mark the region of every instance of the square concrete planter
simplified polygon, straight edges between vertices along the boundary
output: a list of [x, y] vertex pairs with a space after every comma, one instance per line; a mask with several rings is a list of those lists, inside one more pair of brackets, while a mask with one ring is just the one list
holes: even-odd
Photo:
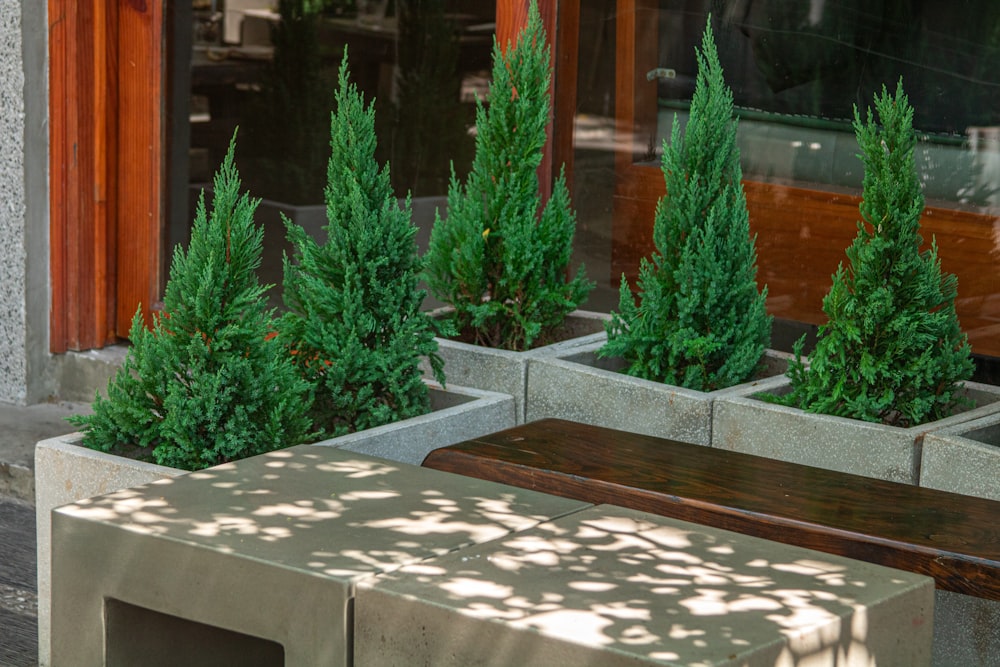
[[[1000, 413], [996, 413], [958, 425], [930, 433], [924, 437], [919, 485], [947, 491], [1000, 501]], [[935, 665], [993, 665], [1000, 654], [1000, 603], [959, 594], [938, 591], [935, 609]]]
[[[755, 390], [721, 397], [715, 402], [712, 446], [827, 469], [909, 484], [918, 484], [921, 462], [921, 448], [926, 434], [961, 424], [1000, 411], [1000, 387], [967, 381], [964, 393], [975, 402], [975, 407], [944, 419], [908, 428], [903, 428], [808, 412], [795, 408], [772, 404], [756, 398], [761, 392]], [[772, 394], [786, 393], [791, 386], [786, 377], [780, 386], [769, 389]]]
[[[606, 339], [604, 324], [611, 316], [607, 314], [579, 310], [571, 313], [565, 320], [562, 341], [523, 352], [511, 351], [474, 345], [443, 338], [437, 338], [440, 356], [444, 362], [446, 382], [514, 396], [517, 424], [524, 423], [529, 360], [536, 357], [550, 355], [582, 345]], [[429, 366], [424, 362], [425, 378], [430, 376]]]
[[1000, 413], [995, 413], [929, 434], [924, 438], [919, 485], [946, 491], [992, 499], [1000, 501]]
[[[38, 590], [39, 659], [41, 665], [48, 665], [50, 628], [51, 511], [58, 506], [95, 496], [150, 483], [159, 479], [186, 474], [185, 471], [107, 454], [79, 446], [80, 433], [39, 441], [35, 453]], [[447, 391], [434, 383], [428, 383], [431, 387], [432, 412], [426, 415], [320, 442], [313, 445], [335, 447], [399, 461], [419, 464], [430, 450], [514, 426], [514, 401], [510, 396], [449, 385]]]
[[625, 365], [623, 360], [616, 358], [599, 359], [596, 352], [604, 345], [601, 341], [530, 359], [525, 421], [552, 417], [707, 446], [711, 443], [713, 402], [719, 397], [736, 391], [763, 390], [782, 381], [791, 355], [769, 350], [765, 354], [765, 369], [756, 380], [729, 388], [710, 392], [703, 392], [629, 376], [621, 372]]

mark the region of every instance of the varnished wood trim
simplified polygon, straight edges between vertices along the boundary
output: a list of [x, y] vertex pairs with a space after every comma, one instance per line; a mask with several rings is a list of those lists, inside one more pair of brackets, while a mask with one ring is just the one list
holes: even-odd
[[118, 19], [118, 51], [120, 55], [117, 64], [119, 119], [118, 133], [117, 210], [119, 224], [115, 251], [117, 311], [116, 328], [118, 335], [125, 337], [137, 306], [141, 305], [147, 323], [153, 305], [159, 298], [162, 225], [163, 139], [162, 135], [163, 99], [163, 0], [149, 0], [141, 3], [121, 3]]
[[54, 352], [103, 346], [114, 338], [109, 322], [109, 305], [113, 299], [112, 286], [107, 283], [108, 212], [106, 205], [108, 152], [107, 122], [114, 111], [109, 105], [111, 92], [106, 71], [109, 21], [104, 0], [49, 0], [50, 111], [50, 256], [52, 291], [50, 318], [50, 348]]

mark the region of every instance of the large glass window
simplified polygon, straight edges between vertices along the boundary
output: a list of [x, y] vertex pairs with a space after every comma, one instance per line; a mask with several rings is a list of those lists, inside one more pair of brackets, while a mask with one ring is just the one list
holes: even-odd
[[[1000, 5], [989, 0], [864, 0], [581, 0], [579, 91], [574, 178], [577, 202], [590, 202], [583, 217], [579, 253], [603, 288], [596, 298], [616, 308], [619, 276], [634, 277], [640, 257], [652, 252], [653, 209], [664, 188], [659, 166], [662, 144], [676, 121], [684, 124], [696, 73], [695, 51], [709, 16], [740, 121], [739, 136], [752, 229], [758, 236], [759, 280], [769, 287], [769, 309], [779, 320], [777, 347], [786, 346], [798, 333], [825, 321], [820, 304], [856, 230], [862, 171], [851, 122], [856, 104], [863, 114], [883, 85], [893, 89], [900, 78], [916, 111], [914, 123], [920, 136], [918, 166], [928, 205], [922, 225], [925, 241], [936, 239], [945, 269], [959, 276], [958, 314], [977, 354], [1000, 357], [1000, 281], [997, 264], [1000, 233], [1000, 63]], [[590, 253], [593, 238], [603, 235], [611, 249]]]
[[900, 78], [915, 109], [914, 125], [921, 132], [921, 171], [927, 199], [982, 206], [1000, 205], [996, 166], [997, 134], [1000, 117], [1000, 4], [987, 0], [967, 0], [948, 3], [913, 0], [743, 0], [717, 3], [670, 0], [660, 3], [657, 147], [677, 112], [682, 120], [692, 94], [695, 68], [694, 50], [708, 11], [712, 9], [719, 50], [740, 118], [745, 174], [751, 179], [860, 187], [861, 178], [851, 124], [855, 105], [863, 114], [883, 85], [893, 90]]
[[185, 242], [198, 192], [209, 183], [238, 125], [237, 164], [251, 195], [265, 199], [257, 216], [266, 234], [263, 280], [280, 285], [282, 251], [287, 249], [278, 213], [287, 215], [319, 237], [326, 219], [322, 205], [329, 146], [329, 124], [338, 69], [346, 47], [353, 80], [369, 101], [375, 100], [379, 161], [390, 160], [393, 183], [400, 198], [412, 193], [421, 244], [426, 240], [436, 207], [443, 203], [452, 164], [461, 179], [468, 170], [473, 156], [475, 99], [487, 90], [496, 11], [495, 2], [464, 0], [192, 0], [193, 11], [179, 8], [175, 30], [174, 74], [176, 119], [172, 126], [175, 145], [188, 145], [181, 168], [171, 170], [172, 192], [187, 193], [170, 215], [168, 246]]

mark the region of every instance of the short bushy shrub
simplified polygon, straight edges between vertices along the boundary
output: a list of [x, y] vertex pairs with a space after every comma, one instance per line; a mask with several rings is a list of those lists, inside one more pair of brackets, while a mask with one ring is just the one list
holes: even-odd
[[946, 416], [957, 406], [962, 381], [970, 378], [973, 371], [969, 345], [955, 314], [956, 277], [942, 272], [935, 244], [922, 253], [919, 229], [924, 200], [914, 162], [916, 138], [912, 125], [913, 113], [900, 81], [894, 96], [885, 89], [875, 97], [876, 120], [870, 108], [864, 123], [856, 108], [854, 125], [865, 169], [857, 237], [846, 251], [849, 265], [839, 267], [822, 307], [829, 320], [819, 330], [818, 342], [808, 367], [801, 361], [802, 341], [796, 346], [796, 359], [788, 371], [793, 389], [781, 401], [811, 411], [907, 427]]
[[96, 397], [93, 414], [71, 418], [74, 423], [84, 428], [83, 445], [107, 452], [134, 453], [163, 465], [194, 470], [305, 442], [310, 436], [308, 385], [300, 378], [285, 348], [273, 337], [274, 323], [255, 272], [261, 262], [262, 232], [252, 221], [258, 202], [240, 193], [240, 177], [234, 165], [235, 136], [214, 182], [212, 210], [208, 213], [203, 192], [199, 201], [188, 250], [175, 249], [164, 299], [164, 311], [155, 318], [149, 331], [137, 311], [130, 332], [131, 344], [124, 363], [107, 388], [107, 398]]
[[505, 54], [494, 40], [493, 69], [488, 106], [478, 102], [476, 118], [476, 146], [472, 169], [463, 187], [453, 173], [448, 194], [448, 217], [436, 217], [428, 249], [426, 275], [432, 294], [454, 308], [453, 321], [463, 340], [492, 347], [522, 351], [547, 338], [586, 297], [592, 287], [580, 271], [572, 280], [567, 278], [575, 227], [575, 217], [563, 175], [554, 181], [551, 199], [542, 208], [537, 170], [541, 162], [549, 117], [550, 55], [536, 2], [531, 3], [526, 27]]
[[771, 335], [771, 317], [765, 312], [766, 291], [757, 291], [755, 236], [751, 238], [738, 149], [731, 91], [726, 86], [709, 24], [697, 53], [698, 72], [688, 120], [683, 134], [676, 115], [669, 143], [664, 141], [662, 167], [667, 191], [656, 208], [653, 236], [656, 251], [650, 260], [641, 260], [638, 281], [638, 305], [623, 275], [620, 296], [620, 309], [607, 324], [608, 342], [599, 352], [600, 356], [624, 358], [629, 375], [703, 391], [732, 386], [748, 379], [756, 372]]
[[375, 108], [366, 106], [358, 89], [350, 82], [346, 52], [340, 70], [330, 133], [331, 155], [328, 162], [325, 197], [328, 222], [326, 243], [319, 244], [300, 227], [285, 219], [294, 255], [285, 261], [284, 301], [289, 310], [280, 321], [281, 336], [294, 352], [298, 368], [314, 389], [313, 422], [328, 436], [337, 436], [428, 412], [428, 391], [421, 379], [420, 357], [429, 356], [438, 379], [443, 382], [433, 320], [419, 309], [425, 295], [417, 286], [421, 266], [408, 198], [401, 208], [391, 189], [389, 165], [380, 168], [376, 161]]

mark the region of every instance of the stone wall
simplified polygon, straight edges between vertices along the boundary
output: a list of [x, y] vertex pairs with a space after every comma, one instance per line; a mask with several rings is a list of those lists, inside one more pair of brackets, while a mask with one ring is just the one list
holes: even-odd
[[50, 393], [51, 359], [48, 353], [48, 308], [49, 304], [47, 151], [48, 143], [46, 3], [35, 0], [0, 0], [0, 401], [18, 404], [38, 401]]

